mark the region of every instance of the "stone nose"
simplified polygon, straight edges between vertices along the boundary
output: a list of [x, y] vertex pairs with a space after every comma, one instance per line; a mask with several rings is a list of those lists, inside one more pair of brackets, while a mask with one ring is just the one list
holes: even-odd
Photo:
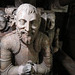
[[28, 32], [30, 29], [30, 23], [28, 21], [25, 26], [25, 30]]

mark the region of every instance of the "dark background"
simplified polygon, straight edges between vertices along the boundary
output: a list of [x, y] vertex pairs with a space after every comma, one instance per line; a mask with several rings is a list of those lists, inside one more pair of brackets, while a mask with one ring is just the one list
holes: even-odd
[[[69, 1], [68, 3], [64, 3], [63, 1], [63, 3], [61, 2], [62, 5], [68, 4], [69, 5], [68, 12], [66, 13], [61, 12], [63, 13], [56, 12], [55, 14], [56, 16], [56, 21], [55, 25], [56, 23], [56, 28], [60, 28], [60, 31], [59, 40], [63, 42], [62, 50], [70, 56], [75, 63], [75, 2], [71, 3], [70, 1], [73, 1], [71, 0], [61, 0], [64, 1]], [[37, 7], [44, 8], [46, 10], [50, 10], [51, 8], [51, 3], [55, 2], [53, 1], [55, 0], [0, 0], [0, 8], [4, 8], [9, 6], [13, 6], [18, 7], [20, 4], [25, 3], [30, 3]], [[63, 66], [58, 60], [57, 62], [59, 56], [58, 55], [59, 52], [58, 51], [55, 55], [54, 53], [54, 68], [53, 66], [54, 70], [54, 75], [70, 75], [72, 74], [69, 74]]]

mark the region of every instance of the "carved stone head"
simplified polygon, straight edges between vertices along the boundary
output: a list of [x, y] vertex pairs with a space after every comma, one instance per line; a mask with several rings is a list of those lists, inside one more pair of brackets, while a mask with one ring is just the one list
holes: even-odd
[[32, 42], [37, 35], [40, 24], [40, 17], [36, 9], [33, 5], [29, 4], [23, 4], [19, 6], [16, 13], [16, 26], [19, 32], [23, 38], [27, 38], [27, 41]]
[[5, 14], [1, 9], [0, 11], [0, 31], [2, 31], [6, 26], [6, 20], [4, 16]]

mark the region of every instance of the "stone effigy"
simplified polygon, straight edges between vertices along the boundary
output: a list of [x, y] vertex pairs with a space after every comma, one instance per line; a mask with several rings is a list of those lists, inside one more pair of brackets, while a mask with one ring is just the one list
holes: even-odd
[[40, 75], [44, 74], [44, 75], [51, 71], [52, 63], [52, 54], [50, 48], [50, 43], [49, 39], [46, 35], [39, 31], [39, 30], [41, 19], [35, 7], [30, 4], [23, 4], [19, 6], [16, 12], [15, 20], [16, 30], [4, 36], [1, 40], [1, 54], [0, 52], [1, 56], [0, 61], [1, 65], [0, 69], [1, 73], [1, 75], [24, 75], [22, 74], [27, 75]]

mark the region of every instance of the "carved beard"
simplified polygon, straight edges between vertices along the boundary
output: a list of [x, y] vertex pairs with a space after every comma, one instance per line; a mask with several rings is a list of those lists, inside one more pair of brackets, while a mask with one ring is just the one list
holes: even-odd
[[[35, 39], [37, 37], [38, 31], [36, 32], [37, 31], [33, 32], [32, 30], [29, 34], [29, 35], [27, 33], [24, 32], [23, 34], [22, 32], [19, 33], [21, 34], [21, 39], [23, 43], [25, 43], [25, 44], [30, 44], [33, 43]], [[36, 33], [35, 32], [36, 32]]]
[[25, 35], [27, 34], [22, 34], [21, 36], [21, 40], [26, 44], [30, 44], [32, 40], [32, 37], [30, 36]]
[[[21, 29], [21, 30], [17, 27], [16, 26], [16, 30], [19, 37], [24, 44], [31, 44], [37, 36], [36, 37], [37, 33], [35, 33], [36, 31], [35, 32], [31, 31], [29, 34], [25, 32], [25, 31]], [[37, 30], [37, 32], [38, 32], [38, 31]]]

